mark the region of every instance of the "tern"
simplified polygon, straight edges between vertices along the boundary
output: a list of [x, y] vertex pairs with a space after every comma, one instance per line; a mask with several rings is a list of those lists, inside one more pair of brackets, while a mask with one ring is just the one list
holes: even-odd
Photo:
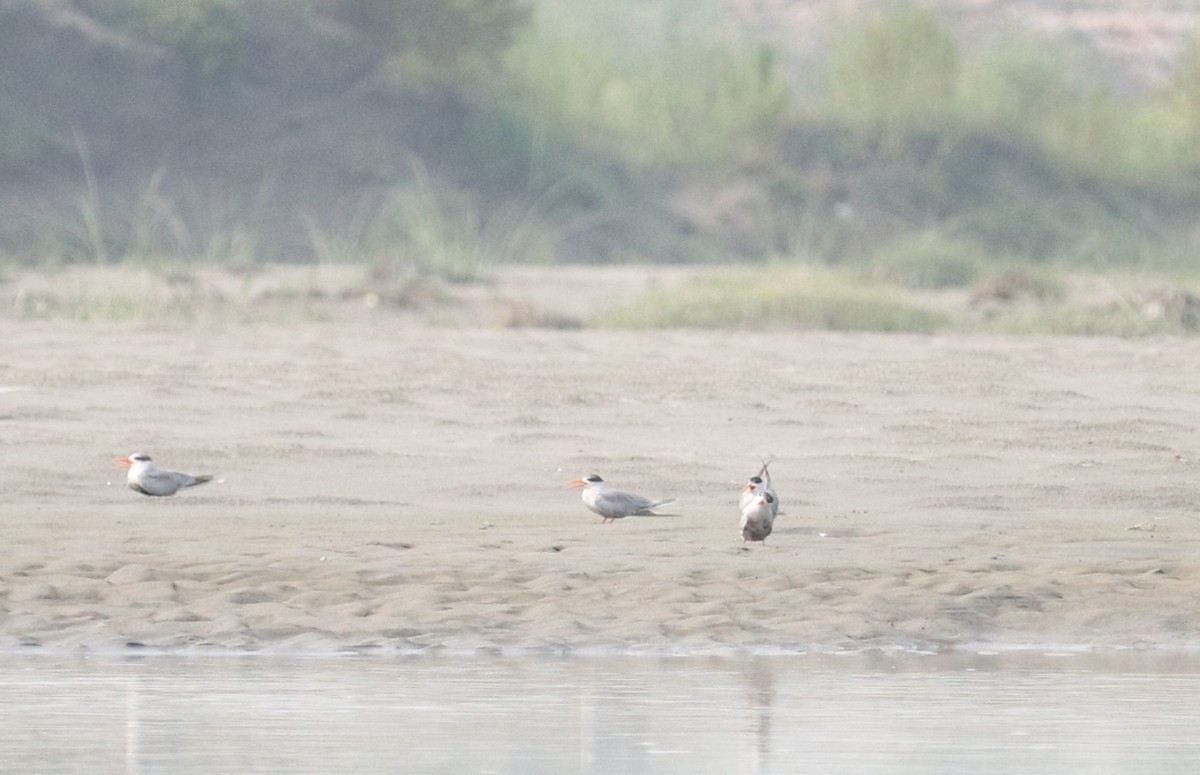
[[779, 506], [779, 499], [771, 481], [767, 462], [763, 461], [759, 474], [750, 478], [740, 494], [739, 507], [743, 512], [760, 494], [771, 494], [772, 519], [777, 515]]
[[126, 457], [117, 459], [118, 464], [128, 468], [127, 483], [130, 489], [148, 496], [170, 496], [182, 489], [204, 484], [214, 478], [210, 475], [195, 476], [158, 468], [150, 456], [144, 453], [136, 452]]
[[571, 487], [582, 488], [582, 501], [589, 509], [603, 517], [602, 524], [629, 516], [663, 516], [652, 511], [658, 507], [673, 502], [675, 498], [669, 498], [657, 501], [633, 494], [614, 489], [599, 476], [592, 474], [585, 478], [575, 480], [570, 483]]
[[765, 539], [771, 534], [778, 507], [778, 500], [769, 492], [762, 492], [743, 508], [740, 521], [740, 526], [744, 542], [757, 541], [765, 543]]

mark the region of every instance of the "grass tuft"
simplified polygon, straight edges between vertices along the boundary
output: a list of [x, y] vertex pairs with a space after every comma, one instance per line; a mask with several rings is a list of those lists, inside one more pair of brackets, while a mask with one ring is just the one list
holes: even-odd
[[934, 231], [906, 235], [876, 251], [872, 260], [875, 277], [909, 288], [956, 288], [968, 286], [979, 276], [986, 262], [985, 252], [977, 245], [964, 240], [949, 238]]

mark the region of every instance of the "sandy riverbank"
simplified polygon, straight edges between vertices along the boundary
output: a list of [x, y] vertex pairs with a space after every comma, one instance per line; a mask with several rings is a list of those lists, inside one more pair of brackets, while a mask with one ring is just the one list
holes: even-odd
[[[1200, 341], [899, 336], [772, 333], [455, 330], [359, 321], [173, 330], [62, 323], [9, 323], [0, 364], [0, 395], [0, 440], [5, 458], [0, 565], [0, 646], [194, 648], [684, 651], [1043, 644], [1180, 649], [1200, 647], [1200, 534], [1196, 490], [1200, 458]], [[565, 483], [591, 471], [646, 495], [677, 496], [679, 516], [602, 525]], [[766, 547], [741, 545], [734, 501], [760, 454], [770, 454], [784, 510]], [[111, 458], [137, 450], [151, 452], [164, 465], [223, 480], [172, 499], [148, 499], [127, 490]]]

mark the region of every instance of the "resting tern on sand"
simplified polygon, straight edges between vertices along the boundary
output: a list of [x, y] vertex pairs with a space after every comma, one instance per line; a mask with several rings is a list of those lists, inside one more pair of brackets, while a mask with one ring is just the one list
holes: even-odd
[[603, 517], [602, 524], [629, 516], [661, 516], [652, 510], [658, 507], [673, 502], [675, 498], [670, 498], [656, 501], [637, 495], [614, 489], [599, 476], [594, 474], [582, 479], [577, 479], [570, 483], [570, 487], [583, 488], [582, 501], [589, 509]]
[[765, 543], [765, 539], [771, 534], [778, 507], [778, 500], [770, 492], [762, 492], [743, 508], [741, 513], [740, 526], [744, 542], [757, 541]]
[[130, 489], [148, 496], [172, 496], [181, 489], [205, 484], [214, 478], [210, 475], [195, 476], [158, 468], [150, 456], [144, 453], [137, 452], [126, 457], [117, 459], [118, 464], [128, 468], [127, 483]]
[[768, 468], [768, 463], [764, 459], [759, 474], [750, 478], [740, 494], [739, 508], [744, 511], [757, 496], [764, 493], [771, 495], [772, 519], [777, 515], [779, 502], [777, 494], [772, 484]]

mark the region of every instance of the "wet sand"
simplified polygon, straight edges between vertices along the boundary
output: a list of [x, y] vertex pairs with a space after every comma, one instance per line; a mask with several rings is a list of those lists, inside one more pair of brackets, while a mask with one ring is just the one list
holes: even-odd
[[[1132, 647], [1176, 650], [1200, 647], [1200, 522], [1195, 491], [1200, 458], [1200, 341], [760, 333], [459, 330], [359, 317], [350, 321], [176, 329], [32, 322], [6, 324], [0, 374], [0, 391], [0, 443], [4, 450], [0, 592], [0, 647], [314, 650], [561, 652], [762, 652], [878, 648]], [[630, 518], [605, 526], [566, 483], [591, 472], [645, 495], [679, 497], [674, 517]], [[736, 495], [768, 454], [784, 511], [765, 546], [744, 546], [737, 531]], [[128, 491], [113, 457], [144, 450], [168, 468], [218, 475], [218, 482], [161, 500]]]

